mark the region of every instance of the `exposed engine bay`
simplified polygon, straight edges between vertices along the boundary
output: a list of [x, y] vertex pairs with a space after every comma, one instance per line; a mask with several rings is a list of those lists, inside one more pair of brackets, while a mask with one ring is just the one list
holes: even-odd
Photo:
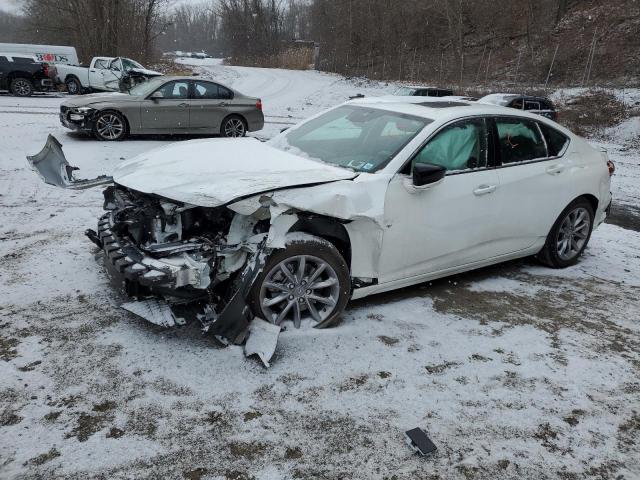
[[124, 286], [127, 294], [134, 297], [159, 296], [171, 303], [182, 304], [203, 301], [207, 306], [205, 313], [199, 316], [205, 328], [234, 342], [241, 341], [249, 319], [249, 312], [237, 312], [246, 319], [247, 324], [233, 319], [234, 326], [224, 325], [222, 314], [229, 305], [233, 308], [233, 295], [244, 278], [250, 276], [253, 270], [260, 268], [260, 259], [270, 223], [235, 213], [225, 207], [208, 208], [174, 202], [128, 189], [116, 184], [104, 189], [104, 209], [108, 212], [99, 219], [97, 231], [87, 230], [86, 235], [104, 251], [106, 263], [124, 278]]

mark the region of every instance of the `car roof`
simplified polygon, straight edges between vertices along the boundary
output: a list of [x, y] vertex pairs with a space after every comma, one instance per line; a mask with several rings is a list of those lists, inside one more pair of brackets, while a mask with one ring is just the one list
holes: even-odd
[[397, 88], [403, 88], [426, 89], [447, 90], [452, 90], [451, 88], [426, 85], [401, 85]]
[[521, 98], [527, 100], [542, 100], [551, 103], [550, 100], [544, 97], [523, 94], [513, 93], [495, 93], [484, 96], [477, 101], [483, 103], [498, 105], [506, 105], [515, 99]]
[[549, 120], [536, 114], [490, 103], [456, 100], [438, 97], [392, 96], [383, 96], [379, 97], [368, 97], [353, 99], [344, 103], [348, 105], [356, 105], [369, 107], [420, 117], [437, 121], [447, 121], [463, 117], [484, 115], [505, 116], [516, 116], [529, 118], [538, 121]]

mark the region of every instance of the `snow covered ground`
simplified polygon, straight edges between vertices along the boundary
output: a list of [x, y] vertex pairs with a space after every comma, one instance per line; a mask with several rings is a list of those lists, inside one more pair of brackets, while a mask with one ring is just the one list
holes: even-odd
[[[105, 274], [94, 249], [81, 232], [94, 227], [102, 202], [100, 191], [68, 192], [45, 186], [26, 165], [25, 156], [39, 151], [49, 133], [56, 135], [82, 178], [109, 172], [125, 158], [177, 139], [155, 136], [111, 144], [68, 133], [58, 125], [57, 109], [64, 96], [21, 99], [0, 95], [0, 456], [0, 478], [184, 478], [188, 479], [371, 478], [640, 478], [640, 236], [636, 223], [625, 221], [639, 206], [638, 151], [626, 137], [635, 133], [631, 124], [612, 132], [607, 145], [618, 167], [613, 186], [615, 200], [624, 207], [617, 225], [605, 224], [596, 231], [582, 261], [575, 267], [555, 272], [526, 259], [351, 303], [339, 327], [320, 331], [283, 332], [270, 370], [244, 357], [239, 347], [220, 348], [193, 325], [179, 330], [161, 330], [116, 308], [122, 299]], [[354, 81], [322, 73], [221, 66], [209, 60], [199, 64], [202, 73], [263, 99], [268, 125], [259, 135], [270, 136], [285, 126], [356, 94], [384, 94], [394, 86]], [[427, 431], [439, 450], [429, 458], [418, 457], [404, 444], [402, 432], [418, 425]]]

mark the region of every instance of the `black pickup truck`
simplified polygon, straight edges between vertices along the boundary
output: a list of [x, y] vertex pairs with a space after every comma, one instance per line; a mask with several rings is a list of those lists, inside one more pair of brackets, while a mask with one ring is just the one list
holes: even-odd
[[30, 96], [35, 91], [49, 90], [53, 87], [53, 83], [49, 76], [49, 68], [47, 64], [38, 62], [32, 57], [22, 54], [0, 54], [0, 90], [9, 90], [14, 96]]

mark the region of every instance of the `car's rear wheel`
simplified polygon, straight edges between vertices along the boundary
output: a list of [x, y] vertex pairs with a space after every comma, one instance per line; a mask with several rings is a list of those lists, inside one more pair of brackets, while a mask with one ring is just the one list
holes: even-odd
[[124, 139], [127, 133], [127, 127], [125, 119], [120, 113], [111, 111], [99, 113], [95, 119], [94, 124], [94, 134], [99, 140], [110, 141], [116, 141]]
[[31, 96], [34, 92], [34, 88], [33, 84], [29, 79], [25, 78], [14, 78], [10, 84], [10, 90], [12, 94], [16, 96], [23, 97]]
[[537, 257], [542, 262], [554, 268], [563, 268], [575, 264], [587, 245], [593, 228], [594, 215], [593, 208], [588, 200], [584, 198], [579, 198], [570, 204], [559, 216], [547, 237], [545, 245]]
[[221, 126], [221, 135], [225, 137], [242, 137], [246, 135], [247, 128], [244, 120], [240, 117], [235, 115], [226, 118], [223, 122]]
[[291, 322], [296, 328], [305, 327], [325, 328], [335, 324], [346, 306], [350, 292], [350, 276], [348, 267], [344, 259], [334, 245], [319, 237], [301, 233], [287, 235], [286, 248], [275, 251], [268, 259], [262, 271], [254, 283], [251, 294], [251, 302], [255, 314], [274, 324], [283, 325]]
[[73, 95], [77, 95], [81, 93], [82, 89], [82, 87], [78, 79], [74, 78], [68, 78], [65, 83], [68, 94]]

